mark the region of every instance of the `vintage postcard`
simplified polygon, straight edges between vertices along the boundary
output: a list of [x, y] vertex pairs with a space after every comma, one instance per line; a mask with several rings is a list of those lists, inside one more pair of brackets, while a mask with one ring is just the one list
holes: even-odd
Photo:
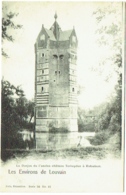
[[126, 62], [125, 30], [126, 14], [125, 10], [126, 6], [124, 2], [106, 2], [48, 1], [2, 1], [2, 70], [1, 93], [1, 139], [0, 192], [84, 192], [82, 193], [90, 192], [124, 192], [124, 65]]

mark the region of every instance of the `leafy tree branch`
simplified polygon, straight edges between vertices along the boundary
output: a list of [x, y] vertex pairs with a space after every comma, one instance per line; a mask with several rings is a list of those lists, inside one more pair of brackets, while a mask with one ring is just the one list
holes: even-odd
[[[2, 21], [2, 42], [6, 41], [5, 40], [7, 41], [14, 42], [14, 37], [13, 37], [11, 33], [10, 35], [10, 29], [15, 29], [13, 30], [17, 29], [21, 29], [22, 27], [23, 26], [19, 24], [15, 24], [13, 20], [15, 20], [13, 19], [19, 15], [17, 13], [9, 12], [10, 13], [3, 14]], [[4, 50], [3, 48], [2, 51], [2, 55], [7, 58], [8, 56], [8, 55]], [[3, 8], [4, 12], [6, 9], [4, 6]]]

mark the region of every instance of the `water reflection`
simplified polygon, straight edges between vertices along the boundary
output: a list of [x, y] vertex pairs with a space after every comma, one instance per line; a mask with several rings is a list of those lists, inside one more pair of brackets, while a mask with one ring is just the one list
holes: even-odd
[[36, 133], [36, 149], [44, 149], [48, 150], [57, 149], [72, 148], [70, 147], [90, 146], [90, 144], [88, 140], [85, 138], [88, 136], [94, 136], [95, 134], [95, 132], [85, 132], [81, 133], [77, 132], [71, 132], [69, 133]]
[[22, 139], [24, 143], [23, 145], [26, 150], [33, 149], [35, 147], [34, 142], [35, 144], [34, 139], [34, 132], [33, 131], [23, 130], [24, 131], [20, 131], [19, 134], [21, 134], [22, 138]]
[[[36, 132], [35, 135], [35, 147], [36, 149], [45, 150], [50, 150], [61, 149], [75, 147], [79, 147], [83, 146], [88, 147], [86, 146], [91, 146], [90, 143], [87, 138], [89, 136], [94, 136], [95, 134], [95, 132], [79, 132], [61, 133], [50, 133]], [[30, 131], [25, 130], [19, 133], [23, 136], [22, 137], [23, 141], [26, 142], [26, 150], [30, 149], [29, 148], [29, 145], [30, 141], [34, 139], [34, 132], [30, 132]]]
[[25, 140], [32, 141], [30, 140], [34, 138], [34, 133], [27, 130], [22, 130], [24, 131], [19, 132], [22, 136], [23, 141], [27, 141]]

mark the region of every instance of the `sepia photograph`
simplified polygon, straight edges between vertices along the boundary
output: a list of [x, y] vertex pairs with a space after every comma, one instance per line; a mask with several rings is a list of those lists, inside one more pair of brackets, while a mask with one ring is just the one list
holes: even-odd
[[126, 20], [126, 6], [125, 2], [121, 2], [109, 1], [105, 2], [49, 1], [2, 1], [1, 44], [2, 51], [1, 98], [1, 139], [0, 192], [84, 192], [124, 192], [124, 65], [126, 62], [125, 30]]

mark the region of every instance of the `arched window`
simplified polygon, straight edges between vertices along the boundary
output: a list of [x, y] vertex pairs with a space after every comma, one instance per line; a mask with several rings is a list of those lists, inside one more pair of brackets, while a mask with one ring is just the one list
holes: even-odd
[[74, 90], [76, 89], [72, 88], [72, 92], [76, 91]]
[[56, 59], [59, 57], [57, 55], [53, 55], [53, 58]]
[[61, 55], [59, 57], [61, 61], [64, 57], [64, 55]]

